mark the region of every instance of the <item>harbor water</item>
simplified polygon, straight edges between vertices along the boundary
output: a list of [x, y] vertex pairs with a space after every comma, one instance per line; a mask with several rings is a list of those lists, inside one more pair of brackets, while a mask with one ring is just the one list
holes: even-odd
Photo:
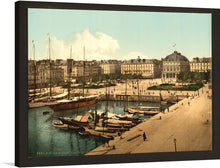
[[[66, 128], [59, 128], [52, 126], [52, 122], [59, 122], [58, 117], [69, 117], [74, 119], [79, 115], [89, 115], [88, 111], [92, 111], [103, 112], [107, 111], [111, 113], [124, 114], [124, 108], [131, 106], [137, 106], [138, 102], [130, 102], [108, 101], [102, 101], [98, 103], [90, 106], [89, 106], [76, 109], [66, 110], [55, 112], [48, 106], [30, 109], [28, 113], [28, 149], [29, 157], [38, 157], [61, 156], [76, 156], [83, 155], [88, 152], [107, 142], [103, 138], [95, 136], [89, 135], [85, 136], [81, 135], [75, 130], [70, 129]], [[161, 103], [153, 103], [141, 102], [138, 104], [144, 105], [159, 107]], [[146, 116], [142, 114], [135, 114], [134, 117], [143, 119], [147, 119], [151, 116]], [[166, 109], [167, 105], [164, 105], [162, 107]], [[50, 113], [42, 114], [46, 111]]]

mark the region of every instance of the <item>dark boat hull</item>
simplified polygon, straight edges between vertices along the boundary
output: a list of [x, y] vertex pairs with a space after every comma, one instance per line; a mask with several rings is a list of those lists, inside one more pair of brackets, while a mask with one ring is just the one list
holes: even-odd
[[66, 124], [70, 126], [78, 126], [76, 127], [88, 126], [88, 122], [83, 122], [77, 121], [73, 119], [67, 118], [58, 117], [59, 120], [62, 121], [63, 124]]
[[100, 100], [98, 99], [93, 99], [95, 100], [91, 100], [82, 102], [72, 102], [64, 104], [58, 104], [50, 105], [50, 106], [54, 111], [65, 110], [77, 108], [91, 105], [98, 103]]

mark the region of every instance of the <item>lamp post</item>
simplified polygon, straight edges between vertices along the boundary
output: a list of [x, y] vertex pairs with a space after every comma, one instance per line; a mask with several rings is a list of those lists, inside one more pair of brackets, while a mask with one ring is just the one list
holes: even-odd
[[176, 138], [174, 138], [174, 142], [175, 152], [177, 152], [176, 145]]

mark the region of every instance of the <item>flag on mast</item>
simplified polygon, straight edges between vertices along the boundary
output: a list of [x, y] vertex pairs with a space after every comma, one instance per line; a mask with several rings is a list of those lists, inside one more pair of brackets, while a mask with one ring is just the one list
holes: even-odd
[[47, 36], [49, 36], [50, 35], [48, 31]]

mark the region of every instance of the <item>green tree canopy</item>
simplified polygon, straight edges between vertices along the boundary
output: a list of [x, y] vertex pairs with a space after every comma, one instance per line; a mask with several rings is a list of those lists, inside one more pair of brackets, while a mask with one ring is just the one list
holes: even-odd
[[183, 82], [200, 83], [204, 80], [208, 81], [210, 78], [211, 77], [210, 72], [192, 72], [188, 71], [186, 72], [182, 72], [177, 75], [178, 80]]

